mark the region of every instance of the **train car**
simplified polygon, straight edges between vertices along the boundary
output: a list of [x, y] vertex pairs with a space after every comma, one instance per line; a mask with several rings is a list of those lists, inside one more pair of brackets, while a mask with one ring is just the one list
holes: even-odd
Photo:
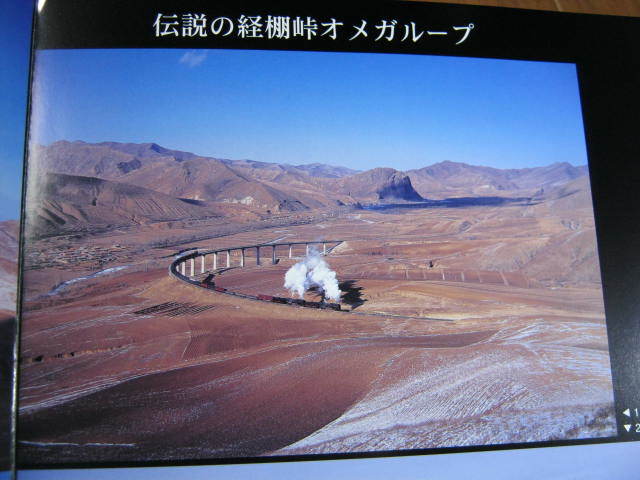
[[287, 304], [289, 299], [281, 297], [272, 297], [272, 300], [270, 300], [274, 303]]
[[288, 299], [287, 303], [294, 305], [303, 306], [305, 306], [305, 300], [301, 299], [296, 299], [290, 298], [292, 299]]
[[262, 294], [258, 294], [257, 298], [260, 300], [265, 301], [272, 302], [274, 297], [269, 295]]
[[308, 308], [317, 308], [319, 309], [323, 307], [322, 303], [321, 302], [307, 301], [304, 306]]
[[323, 308], [330, 309], [338, 311], [341, 311], [341, 305], [337, 303], [325, 303], [323, 307]]
[[214, 287], [214, 289], [215, 291], [224, 293], [227, 292], [227, 289], [222, 287]]

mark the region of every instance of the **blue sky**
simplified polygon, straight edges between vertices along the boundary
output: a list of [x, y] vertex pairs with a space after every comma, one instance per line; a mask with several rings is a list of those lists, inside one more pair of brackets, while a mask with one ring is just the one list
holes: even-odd
[[37, 99], [42, 107], [34, 112], [34, 139], [45, 145], [57, 140], [155, 142], [166, 147], [223, 158], [256, 160], [297, 164], [320, 162], [360, 169], [385, 166], [406, 170], [448, 160], [506, 168], [532, 167], [562, 161], [585, 165], [586, 156], [575, 65], [569, 64], [407, 55], [344, 53], [218, 50], [62, 50], [37, 53]]
[[1, 2], [0, 25], [0, 57], [2, 64], [0, 71], [0, 192], [0, 220], [13, 219], [18, 218], [20, 205], [24, 135], [26, 109], [32, 6], [29, 0], [7, 0]]

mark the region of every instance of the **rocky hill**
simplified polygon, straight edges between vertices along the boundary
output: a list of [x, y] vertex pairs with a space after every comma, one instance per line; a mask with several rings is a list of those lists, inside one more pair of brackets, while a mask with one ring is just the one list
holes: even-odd
[[398, 200], [403, 201], [418, 202], [424, 200], [414, 189], [408, 176], [400, 172], [395, 172], [376, 191], [379, 200], [384, 201], [391, 201]]
[[84, 231], [89, 225], [92, 230], [179, 220], [212, 218], [232, 215], [244, 218], [255, 218], [255, 214], [248, 212], [245, 207], [239, 206], [230, 211], [224, 206], [212, 203], [178, 198], [134, 185], [90, 177], [51, 173], [47, 173], [39, 178], [39, 182], [30, 189], [33, 193], [28, 204], [35, 206], [27, 212], [27, 235], [36, 236], [65, 232]]

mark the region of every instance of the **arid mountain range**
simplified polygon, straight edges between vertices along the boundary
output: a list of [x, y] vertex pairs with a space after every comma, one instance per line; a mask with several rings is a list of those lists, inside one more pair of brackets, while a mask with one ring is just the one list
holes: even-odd
[[379, 168], [363, 171], [321, 164], [293, 165], [242, 160], [217, 159], [165, 148], [153, 143], [134, 144], [110, 142], [94, 143], [59, 141], [50, 145], [34, 147], [30, 155], [31, 179], [29, 193], [33, 207], [29, 217], [33, 233], [75, 230], [84, 223], [95, 225], [116, 225], [139, 224], [188, 218], [235, 217], [249, 220], [253, 217], [369, 203], [415, 202], [430, 199], [484, 196], [545, 198], [557, 189], [576, 182], [576, 188], [568, 194], [584, 191], [589, 200], [587, 166], [575, 167], [567, 163], [557, 163], [544, 167], [505, 170], [446, 161], [422, 168], [404, 172], [391, 168]]

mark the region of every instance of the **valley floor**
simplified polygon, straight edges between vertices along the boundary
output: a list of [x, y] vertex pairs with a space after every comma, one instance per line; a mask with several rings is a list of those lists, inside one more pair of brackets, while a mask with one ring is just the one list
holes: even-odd
[[[24, 278], [28, 286], [21, 351], [19, 461], [31, 465], [97, 462], [209, 459], [250, 456], [361, 452], [497, 444], [614, 436], [616, 431], [604, 311], [590, 214], [573, 211], [570, 221], [534, 207], [512, 206], [422, 210], [400, 213], [355, 211], [305, 224], [241, 232], [170, 248], [150, 248], [148, 244], [169, 232], [115, 232], [87, 238], [42, 240], [36, 246], [41, 258], [83, 251], [87, 259], [63, 265], [33, 261]], [[344, 312], [324, 311], [253, 301], [196, 288], [168, 276], [167, 268], [177, 250], [191, 247], [216, 248], [265, 242], [318, 240], [324, 238], [345, 240], [326, 258], [342, 284]], [[232, 269], [214, 277], [216, 284], [238, 292], [289, 296], [282, 286], [284, 273], [293, 262], [281, 251], [278, 264]], [[69, 283], [51, 293], [60, 283], [121, 265], [121, 270]], [[111, 257], [100, 263], [100, 244]], [[214, 231], [200, 228], [202, 237]], [[171, 301], [176, 308], [161, 307]]]

